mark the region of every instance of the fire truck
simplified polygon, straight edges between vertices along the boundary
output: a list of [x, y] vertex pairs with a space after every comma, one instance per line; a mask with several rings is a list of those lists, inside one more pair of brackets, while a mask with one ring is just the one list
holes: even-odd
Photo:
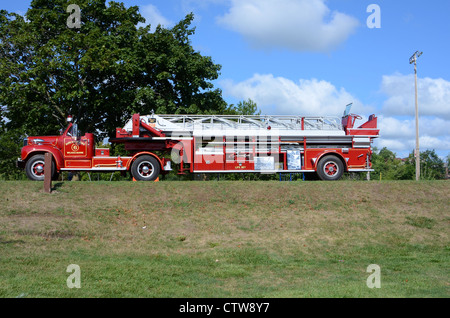
[[47, 152], [52, 154], [52, 177], [63, 171], [111, 172], [120, 171], [124, 173], [129, 172], [135, 181], [157, 181], [160, 175], [176, 170], [178, 174], [229, 173], [302, 173], [306, 176], [315, 176], [323, 180], [339, 180], [344, 172], [371, 172], [371, 146], [373, 139], [379, 136], [376, 116], [371, 114], [364, 123], [356, 127], [355, 121], [363, 118], [350, 112], [351, 105], [348, 105], [342, 117], [285, 116], [279, 115], [162, 115], [152, 114], [143, 116], [135, 113], [122, 128], [117, 128], [115, 138], [109, 139], [111, 143], [124, 144], [127, 156], [110, 156], [109, 148], [96, 148], [93, 134], [89, 132], [80, 137], [76, 124], [69, 120], [67, 128], [58, 136], [38, 136], [25, 138], [20, 157], [17, 161], [17, 166], [25, 169], [26, 174], [30, 180], [44, 180], [44, 156]]

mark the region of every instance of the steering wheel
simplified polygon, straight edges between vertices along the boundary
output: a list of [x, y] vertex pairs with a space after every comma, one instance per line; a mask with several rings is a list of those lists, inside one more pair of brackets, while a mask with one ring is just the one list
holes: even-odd
[[355, 114], [349, 114], [349, 116], [351, 116], [355, 118], [356, 119], [360, 120], [363, 118], [359, 115]]

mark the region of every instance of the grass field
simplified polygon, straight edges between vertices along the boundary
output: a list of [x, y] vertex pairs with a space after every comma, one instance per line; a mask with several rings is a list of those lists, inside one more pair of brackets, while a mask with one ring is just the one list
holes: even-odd
[[[450, 291], [450, 230], [450, 183], [446, 181], [361, 182], [351, 181], [327, 182], [232, 181], [114, 182], [54, 182], [52, 194], [44, 194], [42, 182], [0, 182], [0, 297], [105, 297], [215, 297], [272, 297], [450, 297]], [[370, 274], [366, 267], [376, 263], [380, 268], [380, 288], [369, 288], [366, 283]], [[70, 273], [66, 271], [71, 263], [80, 267], [80, 288], [69, 288], [67, 283]]]

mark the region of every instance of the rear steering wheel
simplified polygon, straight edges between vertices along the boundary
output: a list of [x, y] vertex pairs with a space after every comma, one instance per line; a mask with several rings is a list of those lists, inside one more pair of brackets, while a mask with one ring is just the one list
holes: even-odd
[[355, 114], [349, 114], [349, 116], [351, 116], [355, 118], [356, 119], [360, 120], [363, 118], [359, 115]]

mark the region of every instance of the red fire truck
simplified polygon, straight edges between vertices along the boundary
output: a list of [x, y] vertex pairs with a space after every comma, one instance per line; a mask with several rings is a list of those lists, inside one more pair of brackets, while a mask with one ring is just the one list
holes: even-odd
[[123, 143], [128, 156], [110, 156], [108, 148], [96, 148], [93, 133], [87, 133], [82, 136], [78, 133], [77, 124], [70, 121], [67, 128], [58, 136], [41, 136], [25, 138], [23, 147], [17, 165], [24, 168], [30, 180], [44, 180], [44, 154], [48, 152], [52, 154], [52, 172], [54, 176], [63, 171], [112, 172], [116, 171], [129, 172], [135, 180], [148, 181], [156, 180], [160, 174], [172, 172], [172, 164], [178, 164], [178, 174], [193, 173], [256, 173], [303, 173], [307, 175], [316, 175], [323, 180], [338, 180], [344, 172], [364, 172], [371, 171], [371, 142], [380, 135], [377, 126], [377, 117], [373, 114], [361, 125], [355, 128], [355, 121], [362, 117], [351, 113], [348, 106], [342, 118], [334, 117], [216, 115], [146, 115], [134, 114], [124, 127], [116, 129], [116, 138], [108, 140], [113, 143]]

